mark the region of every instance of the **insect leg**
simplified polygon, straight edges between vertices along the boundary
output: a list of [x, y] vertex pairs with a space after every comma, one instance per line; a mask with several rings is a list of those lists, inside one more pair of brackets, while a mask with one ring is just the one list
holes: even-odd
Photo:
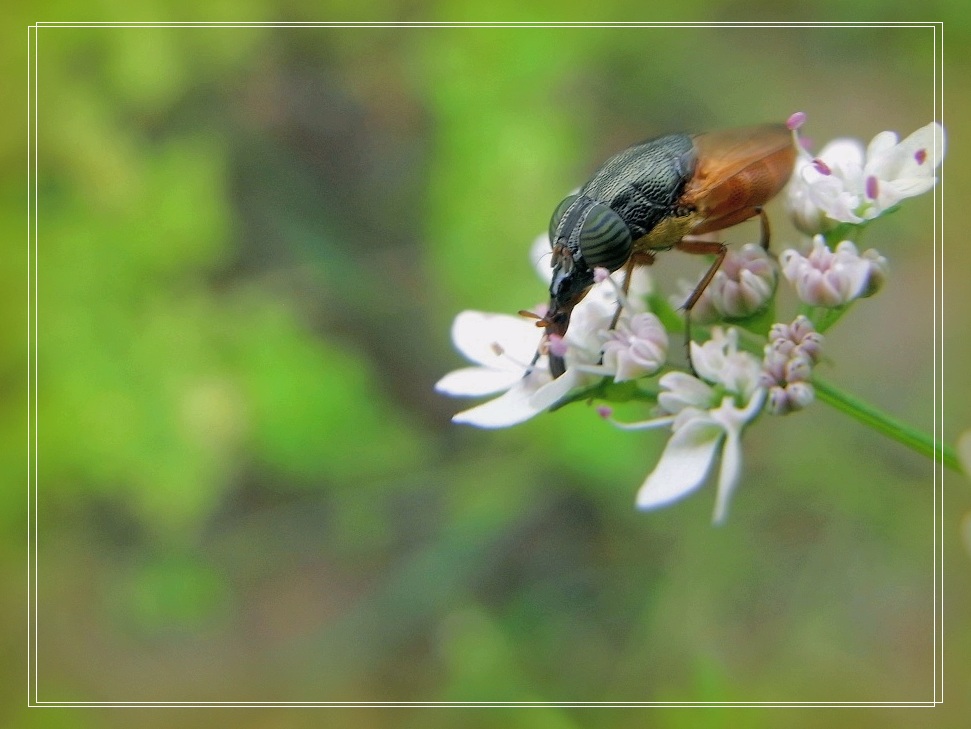
[[760, 233], [760, 244], [764, 251], [769, 252], [770, 236], [770, 229], [768, 217], [763, 208], [758, 206], [757, 210], [760, 217], [761, 230]]
[[624, 278], [622, 286], [622, 291], [623, 295], [618, 302], [609, 329], [612, 330], [616, 327], [630, 288], [632, 275], [636, 265], [649, 265], [653, 263], [654, 256], [650, 253], [632, 255], [628, 260], [624, 266]]
[[696, 374], [691, 359], [690, 345], [691, 339], [691, 311], [709, 284], [720, 267], [727, 253], [727, 248], [725, 244], [718, 242], [691, 240], [683, 239], [675, 246], [680, 250], [693, 254], [706, 255], [716, 255], [715, 260], [690, 295], [683, 306], [685, 313], [685, 348], [688, 364], [692, 372]]

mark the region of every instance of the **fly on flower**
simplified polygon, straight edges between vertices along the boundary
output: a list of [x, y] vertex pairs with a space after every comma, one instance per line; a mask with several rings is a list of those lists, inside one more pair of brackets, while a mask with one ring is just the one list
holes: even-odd
[[[537, 323], [545, 328], [548, 341], [565, 336], [573, 310], [594, 284], [594, 269], [624, 270], [628, 281], [635, 266], [653, 264], [656, 252], [676, 248], [689, 253], [715, 255], [714, 262], [685, 302], [686, 342], [690, 340], [690, 312], [726, 257], [726, 244], [696, 238], [703, 234], [726, 229], [758, 215], [761, 219], [763, 249], [769, 246], [769, 228], [763, 206], [784, 188], [795, 165], [796, 149], [791, 131], [800, 120], [787, 124], [764, 125], [695, 135], [680, 133], [666, 135], [632, 146], [608, 159], [579, 191], [560, 202], [553, 214], [549, 228], [552, 274], [548, 312]], [[554, 379], [565, 372], [565, 360], [554, 350], [549, 353], [549, 367]]]

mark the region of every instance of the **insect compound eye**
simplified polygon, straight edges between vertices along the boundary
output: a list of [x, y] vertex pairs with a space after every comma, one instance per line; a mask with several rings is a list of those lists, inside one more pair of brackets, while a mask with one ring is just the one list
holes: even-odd
[[617, 270], [629, 259], [632, 248], [632, 236], [627, 225], [619, 215], [608, 206], [602, 203], [597, 203], [591, 206], [582, 224], [579, 237], [579, 248], [585, 262], [590, 268], [603, 267], [611, 271]]
[[[551, 246], [555, 245], [558, 228], [564, 217], [580, 196], [578, 195], [570, 195], [560, 202], [554, 211], [549, 224], [549, 238]], [[561, 235], [568, 236], [570, 231], [560, 231]]]

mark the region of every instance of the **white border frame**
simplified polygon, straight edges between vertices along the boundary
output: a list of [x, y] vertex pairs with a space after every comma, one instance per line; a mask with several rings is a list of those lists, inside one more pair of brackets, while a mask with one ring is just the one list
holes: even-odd
[[[305, 702], [173, 701], [135, 702], [115, 701], [52, 701], [39, 699], [38, 620], [38, 440], [37, 417], [38, 393], [38, 257], [39, 247], [37, 198], [38, 184], [38, 57], [40, 28], [190, 28], [201, 27], [344, 28], [545, 28], [568, 27], [614, 28], [809, 27], [844, 28], [892, 27], [933, 29], [934, 81], [933, 118], [943, 123], [943, 22], [803, 22], [602, 22], [402, 22], [398, 23], [346, 22], [325, 23], [195, 22], [36, 22], [28, 27], [27, 54], [28, 64], [27, 282], [27, 376], [28, 408], [27, 568], [28, 618], [27, 703], [29, 707], [125, 708], [146, 707], [302, 707], [652, 707], [691, 708], [695, 707], [786, 708], [933, 707], [943, 703], [943, 633], [944, 617], [943, 594], [943, 462], [939, 456], [933, 463], [934, 523], [933, 636], [934, 646], [933, 699], [923, 702], [600, 702], [421, 702], [371, 702], [309, 701]], [[943, 428], [943, 165], [940, 185], [934, 188], [933, 303], [934, 339], [933, 438], [939, 443]]]

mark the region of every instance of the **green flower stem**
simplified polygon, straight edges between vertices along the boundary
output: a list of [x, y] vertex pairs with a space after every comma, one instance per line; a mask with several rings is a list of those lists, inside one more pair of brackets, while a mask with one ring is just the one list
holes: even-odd
[[888, 437], [927, 457], [938, 460], [953, 471], [962, 472], [955, 450], [930, 436], [903, 423], [857, 398], [840, 390], [824, 380], [814, 376], [812, 383], [820, 400], [828, 404]]
[[656, 403], [658, 392], [655, 388], [637, 386], [636, 381], [628, 381], [620, 383], [615, 383], [609, 378], [603, 378], [598, 382], [589, 386], [574, 390], [550, 408], [551, 413], [571, 403], [581, 401], [591, 401], [597, 399], [613, 402], [642, 401]]
[[850, 302], [842, 306], [833, 308], [815, 307], [811, 307], [808, 317], [813, 323], [817, 331], [822, 334], [834, 325], [849, 309], [853, 302]]

